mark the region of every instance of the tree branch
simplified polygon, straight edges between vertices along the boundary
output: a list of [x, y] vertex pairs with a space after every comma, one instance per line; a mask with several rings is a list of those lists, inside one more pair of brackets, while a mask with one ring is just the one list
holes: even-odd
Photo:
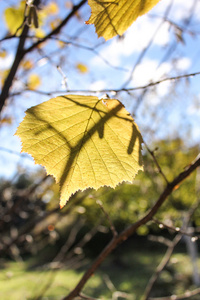
[[28, 53], [29, 53], [42, 43], [44, 42], [54, 34], [58, 34], [63, 27], [74, 15], [82, 5], [86, 3], [86, 0], [82, 0], [81, 2], [73, 7], [71, 11], [66, 17], [58, 26], [42, 39], [35, 43], [33, 45], [26, 49], [24, 49], [25, 42], [27, 38], [29, 28], [25, 23], [21, 36], [20, 34], [19, 42], [17, 50], [13, 64], [7, 77], [4, 83], [0, 97], [0, 112], [1, 112], [5, 104], [5, 102], [9, 95], [9, 91], [11, 87], [16, 73], [18, 69], [20, 63], [24, 56]]
[[88, 280], [97, 269], [100, 265], [105, 259], [118, 245], [124, 241], [134, 233], [140, 226], [149, 222], [152, 218], [157, 212], [169, 195], [173, 192], [174, 188], [190, 175], [196, 168], [200, 166], [200, 153], [193, 163], [192, 163], [182, 172], [170, 183], [168, 183], [166, 187], [162, 193], [159, 198], [151, 209], [145, 216], [135, 223], [126, 229], [120, 234], [112, 239], [108, 245], [104, 248], [97, 258], [85, 273], [79, 282], [76, 286], [67, 296], [62, 299], [64, 300], [70, 300], [79, 295], [84, 286]]
[[58, 26], [47, 35], [43, 38], [35, 43], [24, 51], [27, 53], [29, 53], [30, 52], [37, 47], [42, 43], [44, 42], [54, 35], [58, 34], [60, 31], [74, 15], [78, 10], [81, 7], [85, 4], [87, 0], [82, 0], [80, 3], [74, 6], [73, 6], [72, 10], [66, 17]]
[[10, 88], [11, 88], [15, 75], [18, 69], [19, 65], [25, 54], [24, 50], [25, 40], [26, 42], [26, 37], [28, 33], [29, 29], [28, 25], [25, 24], [21, 35], [19, 39], [19, 42], [17, 50], [13, 64], [6, 79], [4, 83], [0, 97], [0, 112], [1, 112], [6, 100], [8, 97]]

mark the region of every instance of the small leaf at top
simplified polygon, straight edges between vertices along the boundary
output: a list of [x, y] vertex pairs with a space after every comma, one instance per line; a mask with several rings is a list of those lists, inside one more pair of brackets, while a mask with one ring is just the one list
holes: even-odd
[[160, 0], [88, 0], [88, 4], [90, 5], [91, 9], [91, 14], [90, 19], [85, 23], [90, 24], [94, 24], [98, 35], [98, 37], [103, 37], [107, 40], [117, 35], [122, 35], [135, 20], [140, 16], [146, 13], [154, 7]]
[[83, 190], [89, 187], [97, 189], [104, 185], [114, 187], [122, 181], [127, 181], [131, 182], [139, 170], [143, 170], [141, 158], [141, 146], [142, 138], [137, 126], [130, 115], [121, 103], [116, 99], [101, 100], [93, 96], [68, 95], [55, 98], [31, 108], [26, 111], [26, 115], [24, 119], [17, 130], [16, 134], [21, 138], [22, 144], [22, 151], [32, 155], [36, 163], [45, 166], [47, 173], [53, 175], [60, 185], [61, 197], [60, 206], [63, 207], [70, 196], [78, 190]]

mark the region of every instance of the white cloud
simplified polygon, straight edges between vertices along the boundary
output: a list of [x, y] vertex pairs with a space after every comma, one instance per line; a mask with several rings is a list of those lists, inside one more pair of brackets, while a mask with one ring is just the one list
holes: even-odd
[[163, 63], [159, 68], [157, 60], [145, 59], [142, 63], [137, 66], [135, 70], [132, 78], [132, 82], [134, 85], [135, 86], [145, 85], [151, 82], [151, 81], [155, 81], [159, 80], [169, 73], [172, 67], [171, 64], [167, 63]]
[[14, 58], [14, 54], [9, 54], [4, 58], [0, 58], [0, 66], [1, 70], [4, 70], [10, 68]]
[[90, 84], [89, 89], [92, 90], [100, 90], [104, 89], [106, 84], [104, 80], [100, 80], [96, 81], [94, 83]]
[[190, 68], [192, 62], [191, 61], [189, 58], [185, 57], [182, 58], [177, 61], [176, 62], [176, 68], [181, 71], [185, 71], [185, 70], [189, 69], [189, 66]]
[[[173, 5], [171, 14], [173, 18], [175, 18], [176, 20], [187, 19], [185, 18], [190, 17], [191, 12], [194, 5], [194, 1], [190, 1], [176, 0], [175, 2], [174, 0], [174, 5]], [[198, 2], [193, 12], [193, 17], [199, 19], [200, 11], [200, 3]]]
[[[168, 17], [171, 19], [176, 19], [176, 21], [180, 20], [185, 19], [190, 16], [191, 11], [194, 5], [194, 1], [190, 1], [176, 0], [172, 2], [171, 0], [167, 0], [163, 1], [160, 1], [150, 12], [150, 14], [156, 14], [162, 16], [164, 12], [170, 8]], [[200, 13], [200, 2], [198, 1], [193, 13], [195, 14], [192, 16], [198, 19], [199, 19]]]
[[188, 115], [196, 116], [200, 116], [200, 94], [190, 105], [187, 110]]
[[[107, 42], [100, 52], [101, 56], [108, 60], [111, 64], [116, 66], [119, 65], [123, 58], [132, 55], [133, 53], [137, 53], [143, 50], [149, 43], [153, 35], [157, 28], [159, 29], [154, 39], [153, 43], [154, 45], [163, 46], [167, 44], [170, 38], [169, 28], [169, 24], [163, 23], [160, 27], [161, 21], [158, 19], [152, 19], [145, 15], [137, 20], [126, 32], [123, 38], [119, 39], [115, 38], [109, 42]], [[94, 66], [104, 67], [102, 61], [99, 57], [95, 57], [89, 62]]]

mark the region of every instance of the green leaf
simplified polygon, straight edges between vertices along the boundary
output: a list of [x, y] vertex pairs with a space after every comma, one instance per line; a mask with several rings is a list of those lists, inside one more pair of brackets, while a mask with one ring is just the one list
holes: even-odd
[[91, 9], [91, 15], [90, 19], [85, 23], [90, 24], [95, 24], [96, 30], [98, 37], [103, 37], [107, 40], [117, 35], [122, 35], [133, 22], [140, 16], [146, 13], [156, 5], [160, 0], [88, 0], [88, 4], [90, 5]]
[[97, 189], [104, 185], [114, 187], [122, 181], [132, 181], [138, 171], [143, 169], [141, 158], [141, 146], [142, 138], [137, 126], [130, 115], [121, 103], [116, 99], [101, 100], [93, 96], [66, 95], [55, 98], [31, 108], [27, 110], [26, 115], [19, 127], [16, 133], [21, 139], [22, 143], [22, 151], [31, 154], [37, 163], [45, 166], [47, 173], [53, 175], [58, 183], [60, 184], [61, 198], [60, 206], [63, 207], [70, 196], [78, 190], [83, 190], [89, 187]]

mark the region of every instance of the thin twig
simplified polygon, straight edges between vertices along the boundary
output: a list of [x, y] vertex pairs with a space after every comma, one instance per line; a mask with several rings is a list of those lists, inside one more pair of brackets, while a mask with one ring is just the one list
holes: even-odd
[[0, 147], [0, 151], [6, 152], [11, 154], [18, 155], [18, 156], [23, 157], [28, 159], [33, 160], [28, 154], [22, 153], [9, 149], [2, 147]]
[[116, 89], [112, 88], [108, 89], [92, 90], [80, 89], [61, 90], [57, 90], [49, 92], [47, 92], [39, 90], [34, 90], [26, 89], [22, 91], [17, 92], [10, 95], [11, 96], [21, 95], [22, 92], [31, 92], [49, 96], [50, 95], [55, 94], [71, 93], [75, 93], [79, 92], [84, 93], [104, 93], [115, 92], [113, 93], [128, 92], [133, 91], [146, 89], [157, 85], [164, 82], [169, 81], [180, 80], [180, 79], [192, 77], [200, 75], [200, 71], [192, 73], [190, 73], [176, 76], [172, 77], [167, 77], [163, 79], [154, 82], [148, 83], [150, 84], [135, 87], [127, 88]]
[[105, 215], [109, 223], [111, 232], [112, 232], [114, 238], [115, 237], [118, 235], [118, 234], [114, 225], [112, 222], [112, 219], [111, 221], [110, 217], [104, 208], [102, 202], [99, 200], [97, 200], [96, 203], [98, 204], [102, 211]]
[[186, 231], [185, 231], [178, 227], [173, 227], [166, 224], [154, 218], [151, 220], [160, 226], [160, 224], [163, 229], [163, 227], [170, 230], [171, 230], [175, 232], [178, 232], [184, 235], [188, 236], [192, 238], [196, 238], [197, 236]]
[[178, 296], [179, 295], [174, 295], [165, 297], [153, 298], [149, 298], [149, 300], [182, 300], [191, 298], [193, 296], [200, 294], [200, 288], [196, 288], [198, 289], [194, 289], [193, 291], [187, 291], [183, 294]]
[[148, 300], [153, 287], [160, 274], [166, 266], [168, 263], [170, 259], [175, 247], [178, 243], [182, 237], [182, 234], [177, 234], [173, 241], [172, 243], [171, 241], [171, 245], [169, 245], [165, 254], [163, 258], [160, 263], [156, 269], [156, 270], [150, 279], [146, 288], [144, 294], [142, 298], [142, 300]]
[[154, 153], [156, 151], [154, 150], [155, 151], [150, 150], [150, 149], [144, 140], [143, 141], [148, 151], [152, 157], [157, 167], [159, 172], [162, 176], [167, 184], [169, 183], [159, 164], [157, 159]]
[[81, 292], [78, 296], [83, 299], [88, 300], [99, 300], [101, 299], [90, 297], [82, 293]]

